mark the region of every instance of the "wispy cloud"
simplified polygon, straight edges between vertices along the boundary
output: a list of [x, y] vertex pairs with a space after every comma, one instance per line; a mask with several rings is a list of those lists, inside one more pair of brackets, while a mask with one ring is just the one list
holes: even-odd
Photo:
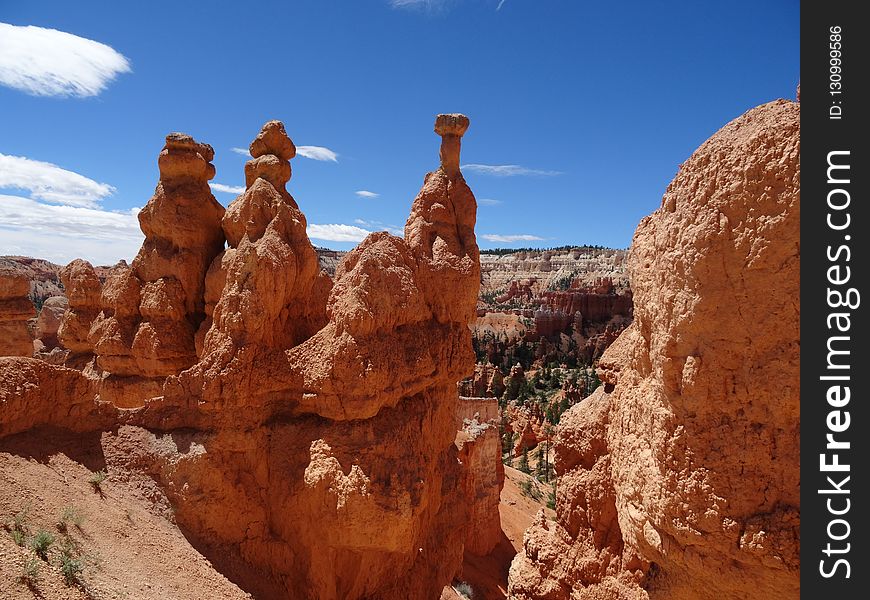
[[244, 193], [246, 189], [244, 186], [231, 186], [219, 183], [213, 183], [209, 183], [210, 188], [214, 191], [238, 195]]
[[443, 0], [389, 0], [390, 5], [395, 8], [428, 8], [443, 4]]
[[405, 235], [403, 229], [395, 225], [373, 220], [366, 220], [357, 218], [353, 222], [372, 231], [381, 231], [385, 230], [394, 235], [401, 236]]
[[84, 97], [95, 96], [102, 92], [119, 74], [132, 71], [128, 59], [107, 45], [62, 31], [32, 26], [17, 26], [0, 22], [0, 84], [37, 96]]
[[307, 228], [308, 236], [313, 239], [340, 242], [361, 242], [371, 231], [357, 226], [344, 224], [309, 224]]
[[105, 183], [100, 183], [51, 163], [35, 160], [24, 157], [0, 154], [0, 188], [26, 190], [31, 198], [57, 204], [91, 208], [97, 207], [100, 200], [115, 192], [115, 188]]
[[321, 161], [338, 162], [338, 154], [326, 147], [314, 146], [297, 146], [297, 154], [303, 157], [314, 160]]
[[506, 235], [498, 234], [483, 234], [481, 237], [490, 242], [507, 243], [513, 243], [523, 241], [542, 241], [546, 238], [528, 234], [510, 234]]
[[361, 197], [365, 198], [369, 198], [371, 199], [376, 198], [380, 196], [380, 194], [366, 190], [357, 190], [359, 191], [355, 191], [355, 194]]
[[502, 204], [502, 201], [500, 200], [488, 198], [481, 198], [477, 200], [478, 204], [482, 205], [493, 206]]
[[137, 217], [138, 207], [124, 212], [116, 212], [84, 207], [51, 205], [18, 196], [0, 195], [0, 254], [14, 254], [38, 257], [64, 264], [76, 258], [84, 258], [96, 264], [113, 264], [122, 258], [129, 261], [135, 256], [144, 237], [140, 230]]
[[[314, 160], [332, 162], [338, 162], [338, 154], [329, 148], [318, 146], [296, 146], [298, 156]], [[251, 156], [248, 149], [237, 147], [233, 147], [229, 149], [235, 153], [250, 158]]]
[[498, 165], [476, 164], [461, 165], [461, 169], [482, 174], [500, 177], [519, 176], [554, 176], [561, 175], [563, 172], [552, 170], [544, 170], [527, 168], [519, 165]]
[[503, 5], [505, 4], [506, 0], [500, 0], [498, 5], [496, 9], [496, 11], [500, 11]]

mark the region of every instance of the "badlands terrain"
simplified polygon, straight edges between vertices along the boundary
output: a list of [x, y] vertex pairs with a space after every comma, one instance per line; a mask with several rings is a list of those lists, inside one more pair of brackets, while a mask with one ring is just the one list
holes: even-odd
[[722, 128], [685, 161], [655, 212], [640, 222], [629, 251], [583, 246], [545, 250], [479, 251], [475, 237], [476, 201], [459, 168], [460, 145], [470, 121], [462, 115], [438, 115], [434, 130], [441, 137], [440, 165], [425, 177], [401, 237], [379, 231], [346, 254], [315, 248], [306, 235], [306, 218], [286, 188], [296, 148], [279, 121], [267, 122], [251, 143], [245, 191], [225, 209], [210, 195], [214, 150], [184, 134], [169, 134], [158, 157], [160, 181], [139, 217], [145, 240], [133, 262], [97, 268], [80, 259], [62, 267], [24, 256], [0, 259], [0, 598], [355, 598], [571, 600], [797, 598], [799, 593], [798, 327], [799, 309], [799, 103], [779, 99], [751, 110]]

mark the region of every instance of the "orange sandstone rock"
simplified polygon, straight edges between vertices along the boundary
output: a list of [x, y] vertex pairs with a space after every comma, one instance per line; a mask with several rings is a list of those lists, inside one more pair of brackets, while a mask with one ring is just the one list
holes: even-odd
[[559, 483], [556, 524], [538, 523], [527, 531], [524, 550], [511, 567], [510, 596], [517, 599], [617, 598], [734, 599], [798, 598], [799, 592], [799, 329], [800, 111], [797, 103], [781, 100], [755, 108], [724, 127], [694, 153], [668, 188], [659, 211], [641, 221], [634, 238], [629, 263], [636, 319], [602, 357], [600, 376], [606, 388], [564, 414], [556, 448]]
[[199, 143], [184, 133], [171, 133], [166, 138], [166, 143], [158, 158], [160, 178], [154, 195], [137, 216], [146, 239], [130, 267], [116, 269], [108, 279], [102, 293], [101, 312], [92, 327], [89, 339], [96, 349], [98, 367], [119, 376], [166, 377], [193, 365], [197, 359], [194, 336], [205, 315], [203, 294], [206, 271], [214, 258], [223, 249], [224, 237], [220, 225], [224, 210], [211, 194], [208, 183], [216, 171], [210, 161], [215, 156], [211, 146]]
[[71, 352], [71, 358], [92, 356], [93, 351], [93, 345], [88, 339], [90, 329], [100, 310], [101, 283], [91, 263], [77, 258], [60, 271], [60, 276], [69, 305], [58, 331], [58, 337], [61, 344]]
[[37, 314], [28, 296], [30, 285], [28, 278], [23, 274], [4, 269], [0, 273], [0, 356], [31, 356], [34, 350], [32, 340], [26, 321]]
[[37, 338], [43, 343], [45, 347], [50, 349], [55, 347], [59, 344], [58, 335], [58, 331], [65, 313], [68, 307], [68, 299], [64, 296], [53, 296], [46, 299], [40, 309], [36, 324], [37, 334]]
[[[461, 565], [468, 507], [456, 438], [457, 381], [472, 373], [474, 359], [468, 325], [474, 317], [480, 274], [474, 230], [476, 203], [460, 172], [443, 167], [428, 175], [409, 216], [406, 240], [385, 233], [371, 234], [337, 269], [335, 285], [321, 269], [307, 234], [305, 218], [286, 189], [294, 147], [280, 122], [269, 122], [251, 146], [252, 160], [245, 166], [247, 187], [222, 216], [207, 191], [212, 150], [188, 137], [172, 134], [160, 158], [161, 182], [140, 221], [147, 238], [133, 265], [117, 267], [101, 290], [99, 312], [87, 336], [96, 353], [96, 368], [80, 372], [31, 361], [25, 368], [0, 365], [0, 396], [17, 417], [0, 435], [39, 425], [66, 424], [70, 415], [94, 413], [79, 425], [101, 432], [100, 443], [109, 471], [147, 473], [159, 494], [172, 504], [178, 526], [220, 571], [257, 596], [330, 599], [435, 598]], [[449, 160], [458, 163], [458, 129], [446, 132]], [[58, 411], [33, 410], [55, 394], [62, 396]], [[70, 282], [91, 276], [85, 265], [69, 266]], [[92, 302], [71, 298], [71, 313]], [[68, 393], [54, 386], [52, 377], [70, 388]], [[32, 383], [25, 396], [17, 390]]]

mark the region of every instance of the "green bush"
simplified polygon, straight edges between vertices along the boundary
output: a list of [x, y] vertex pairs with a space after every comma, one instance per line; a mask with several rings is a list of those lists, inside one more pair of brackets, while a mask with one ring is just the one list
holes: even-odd
[[88, 482], [93, 486], [96, 491], [101, 491], [101, 486], [103, 482], [107, 477], [107, 473], [103, 470], [98, 470], [92, 474]]
[[53, 535], [49, 532], [41, 529], [30, 541], [30, 547], [42, 560], [47, 560], [49, 551], [55, 539]]

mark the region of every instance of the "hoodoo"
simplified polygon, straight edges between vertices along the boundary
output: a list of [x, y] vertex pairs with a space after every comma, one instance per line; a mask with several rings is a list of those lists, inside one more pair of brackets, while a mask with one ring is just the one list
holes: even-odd
[[183, 134], [170, 134], [159, 159], [161, 178], [154, 196], [139, 216], [146, 239], [132, 266], [115, 268], [102, 290], [90, 264], [78, 260], [63, 270], [71, 302], [59, 334], [78, 359], [79, 371], [29, 359], [2, 359], [0, 436], [47, 425], [97, 433], [108, 474], [132, 481], [154, 501], [168, 503], [182, 532], [223, 574], [259, 598], [435, 598], [460, 567], [466, 538], [467, 502], [464, 488], [478, 484], [462, 473], [456, 444], [457, 382], [474, 371], [469, 323], [473, 320], [481, 273], [475, 235], [476, 202], [459, 169], [460, 139], [470, 123], [463, 115], [438, 115], [435, 131], [442, 136], [441, 166], [427, 176], [408, 217], [404, 239], [383, 232], [371, 234], [340, 263], [333, 282], [321, 269], [307, 234], [305, 217], [286, 189], [295, 148], [282, 123], [270, 120], [251, 144], [244, 192], [224, 212], [208, 191], [213, 150]]

